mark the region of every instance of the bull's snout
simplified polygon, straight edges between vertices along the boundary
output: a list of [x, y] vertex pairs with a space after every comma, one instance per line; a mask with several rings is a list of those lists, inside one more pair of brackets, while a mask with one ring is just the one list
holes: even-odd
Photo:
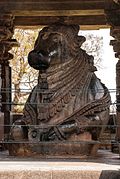
[[28, 62], [30, 66], [37, 70], [45, 70], [49, 67], [50, 63], [50, 56], [46, 54], [42, 51], [37, 52], [37, 51], [34, 50], [32, 51], [28, 54]]

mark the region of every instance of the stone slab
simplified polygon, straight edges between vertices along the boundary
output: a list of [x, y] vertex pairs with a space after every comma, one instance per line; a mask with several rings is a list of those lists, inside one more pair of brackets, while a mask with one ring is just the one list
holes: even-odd
[[7, 151], [6, 153], [4, 152], [0, 153], [0, 179], [29, 179], [27, 178], [36, 179], [120, 179], [120, 157], [118, 154], [114, 154], [108, 151], [99, 150], [97, 158], [85, 159], [55, 159], [55, 158], [43, 160], [44, 159], [26, 158], [20, 157], [22, 158], [8, 156]]
[[8, 162], [3, 161], [5, 162], [0, 162], [0, 178], [5, 179], [9, 179], [7, 178], [13, 179], [11, 178], [17, 179], [21, 179], [25, 178], [26, 179], [30, 178], [33, 179], [33, 178], [38, 179], [120, 179], [120, 165], [103, 164], [88, 162], [58, 162], [60, 161], [55, 162], [51, 161], [47, 162], [39, 161], [30, 161], [32, 162], [26, 161], [6, 161]]

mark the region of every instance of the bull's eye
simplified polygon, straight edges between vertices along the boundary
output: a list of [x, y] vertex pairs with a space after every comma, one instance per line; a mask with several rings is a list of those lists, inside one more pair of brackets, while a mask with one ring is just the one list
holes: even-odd
[[55, 42], [55, 43], [60, 41], [60, 37], [58, 35], [54, 35], [52, 38], [52, 41]]
[[48, 38], [48, 34], [42, 34], [41, 37], [41, 39], [46, 40]]

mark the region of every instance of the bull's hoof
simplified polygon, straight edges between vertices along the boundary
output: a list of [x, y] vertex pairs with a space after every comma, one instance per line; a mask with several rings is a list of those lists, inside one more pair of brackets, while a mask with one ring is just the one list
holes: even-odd
[[25, 139], [29, 138], [28, 137], [28, 131], [27, 127], [23, 121], [19, 120], [15, 122], [12, 127], [10, 133], [10, 139], [14, 140], [17, 141], [15, 140], [19, 141]]

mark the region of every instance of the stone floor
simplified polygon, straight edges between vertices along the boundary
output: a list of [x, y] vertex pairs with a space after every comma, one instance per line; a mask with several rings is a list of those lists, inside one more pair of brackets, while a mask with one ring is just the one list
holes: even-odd
[[56, 158], [52, 157], [42, 159], [34, 158], [30, 157], [30, 158], [17, 157], [9, 156], [7, 151], [3, 152], [0, 153], [0, 179], [29, 179], [27, 178], [34, 179], [85, 179], [120, 179], [120, 157], [118, 154], [114, 154], [109, 151], [104, 150], [100, 150], [97, 156], [93, 158], [83, 159], [78, 158], [66, 159]]

